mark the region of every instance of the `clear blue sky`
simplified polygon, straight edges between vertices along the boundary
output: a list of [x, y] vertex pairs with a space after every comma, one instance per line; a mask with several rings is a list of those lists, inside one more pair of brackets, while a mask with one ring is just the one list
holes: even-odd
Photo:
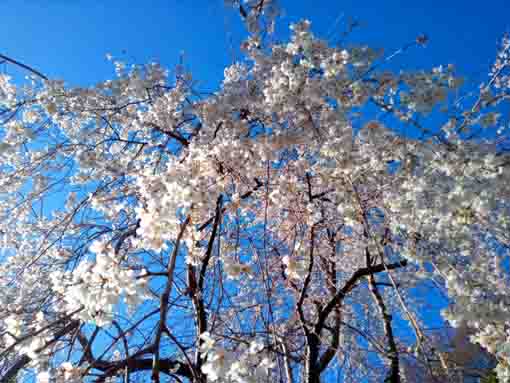
[[[144, 63], [153, 59], [170, 68], [177, 63], [181, 51], [185, 51], [185, 64], [209, 89], [221, 78], [224, 66], [233, 60], [232, 45], [237, 49], [244, 34], [236, 13], [225, 9], [222, 0], [117, 1], [83, 0], [3, 0], [0, 4], [0, 13], [3, 17], [0, 23], [0, 52], [33, 66], [51, 77], [63, 78], [69, 83], [77, 85], [92, 84], [113, 75], [112, 65], [104, 59], [108, 51], [115, 56], [128, 58], [130, 62]], [[427, 48], [409, 52], [395, 63], [403, 67], [426, 68], [443, 63], [455, 63], [463, 74], [473, 81], [484, 78], [502, 34], [510, 30], [510, 2], [506, 0], [489, 0], [484, 2], [467, 0], [418, 1], [390, 0], [381, 1], [329, 0], [300, 1], [280, 0], [285, 13], [278, 27], [278, 32], [286, 32], [285, 24], [304, 18], [310, 19], [317, 34], [326, 37], [334, 30], [335, 21], [340, 19], [340, 28], [349, 17], [359, 20], [363, 25], [352, 35], [351, 42], [362, 42], [391, 51], [414, 39], [418, 34], [425, 33], [431, 38]]]

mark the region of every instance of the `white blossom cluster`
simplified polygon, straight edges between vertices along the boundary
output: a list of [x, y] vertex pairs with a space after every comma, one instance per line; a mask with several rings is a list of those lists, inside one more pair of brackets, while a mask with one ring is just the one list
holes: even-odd
[[1, 102], [7, 106], [9, 106], [15, 101], [16, 97], [16, 88], [11, 81], [11, 77], [2, 73], [0, 76], [0, 98]]
[[63, 362], [56, 370], [52, 371], [45, 370], [38, 372], [37, 377], [37, 383], [49, 383], [53, 382], [58, 383], [80, 383], [83, 381], [82, 378], [83, 369], [74, 366], [69, 362]]
[[96, 252], [95, 262], [82, 261], [73, 272], [65, 271], [56, 271], [50, 274], [51, 285], [53, 290], [64, 297], [64, 304], [62, 308], [63, 312], [77, 312], [75, 317], [86, 322], [92, 322], [100, 326], [109, 325], [114, 317], [117, 305], [122, 300], [132, 312], [137, 305], [149, 297], [145, 278], [136, 278], [136, 273], [132, 270], [123, 268], [118, 257], [114, 252], [105, 249], [102, 243], [96, 242], [90, 248]]
[[172, 239], [178, 234], [180, 222], [178, 212], [185, 214], [191, 205], [191, 188], [185, 184], [179, 183], [177, 172], [172, 171], [162, 175], [146, 175], [140, 176], [137, 180], [142, 198], [146, 201], [145, 206], [138, 207], [136, 210], [137, 215], [140, 219], [140, 228], [138, 229], [141, 239], [140, 246], [158, 251], [162, 250], [166, 245], [165, 241]]
[[217, 344], [208, 332], [201, 334], [201, 351], [207, 358], [206, 363], [202, 366], [202, 370], [212, 382], [247, 383], [258, 383], [270, 378], [269, 370], [275, 366], [275, 364], [268, 353], [264, 352], [264, 344], [258, 341], [252, 341], [248, 347], [241, 346], [237, 351], [229, 351]]

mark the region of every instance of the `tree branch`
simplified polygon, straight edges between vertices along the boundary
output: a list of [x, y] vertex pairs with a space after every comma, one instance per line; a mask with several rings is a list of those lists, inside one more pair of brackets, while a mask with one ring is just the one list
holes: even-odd
[[338, 292], [319, 313], [319, 317], [314, 330], [319, 334], [322, 330], [327, 318], [336, 306], [342, 302], [345, 297], [356, 285], [360, 279], [367, 276], [371, 273], [379, 273], [388, 270], [398, 269], [407, 265], [407, 260], [403, 260], [388, 265], [384, 264], [379, 264], [371, 267], [371, 269], [367, 268], [362, 268], [357, 270], [346, 283], [342, 289], [338, 291]]
[[48, 79], [45, 75], [31, 67], [16, 60], [10, 58], [4, 55], [0, 54], [0, 59], [1, 59], [12, 64], [20, 67], [30, 72], [43, 79], [47, 81]]
[[376, 302], [383, 320], [383, 324], [385, 335], [387, 339], [390, 352], [389, 356], [391, 363], [391, 368], [385, 382], [390, 383], [400, 383], [399, 358], [399, 354], [393, 333], [392, 324], [392, 316], [387, 312], [387, 308], [381, 295], [378, 290], [371, 264], [371, 258], [368, 249], [365, 249], [367, 267], [369, 270], [368, 281], [370, 290], [375, 302]]
[[160, 318], [155, 340], [154, 343], [154, 351], [152, 371], [152, 380], [159, 383], [159, 373], [160, 369], [159, 362], [159, 351], [162, 334], [166, 327], [166, 320], [168, 309], [168, 304], [172, 289], [175, 266], [180, 247], [180, 243], [190, 219], [188, 216], [185, 221], [181, 226], [181, 228], [176, 240], [173, 250], [167, 269], [167, 273], [168, 277], [165, 289], [160, 299]]

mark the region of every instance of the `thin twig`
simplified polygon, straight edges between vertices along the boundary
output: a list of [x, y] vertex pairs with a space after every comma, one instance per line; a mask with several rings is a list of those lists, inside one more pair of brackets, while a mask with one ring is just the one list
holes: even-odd
[[12, 64], [20, 67], [26, 70], [47, 81], [49, 79], [45, 75], [31, 67], [20, 62], [16, 60], [10, 58], [4, 55], [0, 54], [0, 59], [4, 60], [4, 62], [8, 62]]

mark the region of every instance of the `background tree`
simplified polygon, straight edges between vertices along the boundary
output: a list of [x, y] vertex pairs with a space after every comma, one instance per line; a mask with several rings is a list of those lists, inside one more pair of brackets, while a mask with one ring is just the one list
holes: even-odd
[[[113, 60], [117, 77], [89, 88], [72, 88], [34, 72], [30, 82], [18, 87], [5, 75], [0, 76], [0, 109], [4, 137], [0, 146], [0, 230], [4, 240], [0, 269], [1, 334], [0, 359], [14, 353], [19, 357], [4, 373], [2, 381], [35, 373], [38, 381], [120, 381], [235, 382], [406, 381], [405, 364], [418, 364], [433, 381], [451, 373], [447, 353], [437, 347], [427, 328], [428, 300], [442, 295], [449, 308], [442, 314], [454, 327], [462, 323], [473, 332], [472, 339], [498, 358], [497, 374], [501, 382], [508, 379], [508, 194], [509, 170], [507, 129], [499, 124], [503, 104], [508, 98], [509, 39], [505, 38], [487, 83], [482, 85], [475, 100], [455, 97], [461, 82], [450, 65], [426, 71], [392, 73], [381, 66], [389, 57], [365, 46], [332, 46], [312, 34], [308, 20], [292, 25], [290, 43], [272, 44], [266, 37], [278, 12], [273, 1], [232, 2], [248, 26], [249, 36], [242, 46], [246, 59], [225, 69], [225, 79], [216, 94], [201, 94], [182, 64], [171, 75], [155, 63], [139, 66]], [[425, 44], [426, 36], [421, 36], [398, 52]]]

